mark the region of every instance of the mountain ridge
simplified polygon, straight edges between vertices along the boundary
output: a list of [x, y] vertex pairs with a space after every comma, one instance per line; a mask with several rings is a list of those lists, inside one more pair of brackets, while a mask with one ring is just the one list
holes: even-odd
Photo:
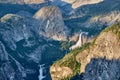
[[[70, 79], [71, 77], [76, 75], [77, 74], [83, 73], [85, 72], [85, 68], [88, 63], [89, 63], [91, 59], [96, 58], [106, 58], [108, 60], [117, 59], [115, 60], [119, 59], [118, 60], [120, 59], [120, 54], [119, 56], [120, 50], [119, 51], [120, 45], [120, 23], [119, 23], [117, 24], [116, 24], [102, 31], [98, 37], [96, 38], [94, 42], [90, 44], [86, 44], [86, 45], [80, 48], [78, 48], [72, 51], [60, 60], [56, 61], [51, 67], [50, 70], [52, 78], [54, 80], [61, 79], [59, 80], [66, 79]], [[61, 68], [66, 67], [71, 70], [73, 72], [69, 72], [69, 71], [69, 69], [67, 73], [63, 73], [68, 69], [64, 70]], [[110, 74], [109, 76], [111, 76]], [[120, 76], [119, 74], [118, 76]], [[57, 74], [58, 73], [60, 74]]]
[[60, 41], [64, 40], [63, 41], [67, 40], [67, 36], [69, 35], [69, 30], [65, 25], [63, 19], [62, 14], [59, 9], [58, 7], [54, 6], [48, 6], [44, 7], [39, 10], [38, 9], [38, 13], [37, 11], [36, 14], [32, 17], [39, 21], [40, 24], [40, 28], [39, 28], [41, 31], [39, 33], [44, 36], [50, 38], [57, 40], [62, 40]]

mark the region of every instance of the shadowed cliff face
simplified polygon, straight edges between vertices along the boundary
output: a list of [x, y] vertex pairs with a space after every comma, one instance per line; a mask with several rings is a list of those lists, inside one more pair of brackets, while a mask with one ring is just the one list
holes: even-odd
[[[11, 49], [14, 50], [16, 49], [16, 42], [20, 41], [21, 40], [25, 39], [26, 43], [25, 46], [30, 46], [34, 45], [34, 41], [31, 41], [27, 40], [31, 37], [34, 38], [34, 36], [33, 32], [37, 32], [38, 32], [37, 29], [38, 31], [37, 27], [38, 29], [37, 25], [38, 26], [36, 21], [32, 19], [30, 20], [26, 18], [22, 17], [18, 15], [13, 14], [9, 14], [5, 15], [5, 16], [1, 18], [1, 20], [2, 24], [1, 22], [1, 28], [5, 26], [7, 27], [4, 27], [9, 29], [6, 29], [2, 28], [4, 29], [0, 32], [2, 36], [2, 38]], [[33, 26], [37, 26], [34, 28], [33, 30]], [[33, 31], [32, 33], [31, 30]]]
[[[86, 69], [87, 64], [89, 64], [91, 59], [96, 58], [96, 59], [100, 58], [104, 58], [104, 57], [108, 60], [113, 60], [111, 59], [119, 60], [120, 58], [120, 49], [119, 51], [120, 45], [120, 23], [116, 24], [106, 29], [100, 33], [100, 34], [93, 43], [87, 45], [87, 44], [84, 46], [80, 48], [76, 49], [72, 51], [62, 59], [56, 62], [52, 65], [50, 70], [51, 74], [53, 80], [62, 79], [67, 79], [79, 73], [79, 71], [82, 73], [84, 73]], [[89, 78], [90, 76], [87, 79], [87, 73], [88, 75], [90, 75], [90, 73], [89, 74], [88, 73], [89, 70], [90, 69], [94, 70], [94, 68], [97, 70], [97, 69], [101, 67], [97, 66], [98, 68], [97, 67], [96, 69], [94, 65], [92, 66], [94, 67], [90, 67], [88, 68], [87, 66], [88, 71], [84, 74], [86, 74], [85, 78], [84, 76], [85, 80], [90, 80], [88, 79], [92, 80], [97, 79], [99, 78], [98, 75], [96, 79], [96, 77], [92, 75], [94, 77]], [[108, 74], [109, 72], [107, 73], [103, 73], [106, 75], [104, 76], [100, 77], [100, 79], [104, 79], [104, 77], [107, 78], [106, 74], [107, 75], [112, 77], [110, 78], [115, 79], [116, 79], [115, 75], [112, 76], [111, 71], [110, 72], [110, 74]], [[64, 73], [64, 71], [66, 71], [61, 68], [66, 67], [72, 71], [72, 73], [69, 73], [69, 70], [67, 74]], [[113, 70], [114, 72], [114, 67], [112, 67], [114, 64], [114, 60], [112, 64], [112, 62], [110, 63], [111, 65], [111, 70]], [[118, 69], [117, 64], [114, 65], [116, 65], [115, 74], [116, 74]], [[58, 71], [62, 76], [62, 77], [57, 75]], [[102, 67], [101, 60], [99, 63], [98, 61], [98, 65], [100, 63]], [[92, 74], [98, 73], [95, 71], [93, 71], [94, 73]], [[106, 72], [107, 72], [107, 69], [103, 70]], [[59, 68], [59, 69], [57, 68], [58, 66]], [[120, 76], [119, 73], [118, 76]], [[102, 63], [105, 64], [107, 63]], [[105, 79], [108, 80], [110, 79]], [[79, 65], [81, 66], [78, 66]], [[99, 73], [98, 74], [99, 76]]]
[[[53, 61], [63, 56], [64, 54], [65, 53], [59, 49], [61, 47], [59, 42], [46, 38], [39, 34], [39, 21], [36, 20], [32, 18], [28, 17], [27, 18], [25, 17], [14, 14], [7, 14], [0, 19], [0, 76], [0, 80], [12, 80], [10, 79], [17, 80], [38, 80], [38, 78], [39, 72], [38, 74], [39, 69], [38, 65], [43, 63], [44, 64], [50, 65], [52, 62]], [[47, 75], [48, 77], [46, 78], [52, 79], [49, 77], [51, 76]], [[49, 72], [46, 72], [46, 74], [49, 74]], [[62, 52], [64, 53], [62, 54], [61, 54]]]
[[[120, 12], [119, 14], [120, 9], [119, 5], [120, 1], [118, 0], [110, 1], [112, 0], [105, 0], [99, 3], [95, 4], [84, 5], [79, 7], [74, 10], [73, 11], [70, 15], [66, 16], [65, 17], [65, 24], [71, 28], [72, 32], [72, 33], [77, 32], [81, 29], [84, 31], [89, 32], [90, 35], [95, 35], [95, 34], [99, 35], [97, 34], [102, 31], [105, 27], [109, 26], [109, 23], [111, 26], [112, 21], [114, 25], [114, 22], [119, 21]], [[109, 6], [106, 5], [110, 4], [109, 5]], [[72, 23], [73, 22], [75, 23]]]
[[0, 41], [0, 59], [1, 57], [0, 62], [0, 76], [1, 74], [0, 79], [3, 80], [16, 80], [14, 79], [19, 80], [20, 80], [25, 78], [27, 74], [24, 68], [14, 57], [9, 54], [8, 53], [6, 50], [6, 48], [3, 43], [3, 42]]
[[108, 60], [104, 58], [94, 58], [96, 59], [91, 59], [90, 63], [87, 64], [85, 71], [85, 73], [83, 73], [83, 77], [82, 80], [104, 80], [102, 79], [107, 80], [119, 80], [120, 78], [120, 66], [119, 68], [120, 64], [120, 61], [118, 60], [116, 60], [112, 59], [114, 60]]
[[119, 68], [120, 64], [120, 60], [116, 60], [116, 59], [109, 60], [105, 58], [92, 58], [88, 64], [86, 65], [85, 72], [83, 73], [80, 74], [82, 75], [77, 75], [73, 78], [70, 80], [104, 80], [102, 79], [107, 80], [119, 80], [120, 78], [120, 66]]
[[41, 61], [41, 55], [45, 49], [46, 45], [39, 45], [40, 42], [44, 42], [44, 38], [42, 38], [39, 36], [37, 36], [36, 30], [38, 29], [32, 27], [37, 25], [33, 22], [36, 20], [32, 20], [26, 19], [20, 16], [13, 14], [8, 14], [1, 18], [0, 27], [0, 38], [1, 44], [0, 42], [1, 47], [0, 56], [1, 61], [0, 62], [0, 76], [1, 74], [0, 79], [3, 80], [24, 80], [22, 79], [29, 80], [33, 80], [33, 78], [29, 75], [33, 75], [35, 76], [34, 78], [37, 79], [38, 72], [38, 68], [37, 64]]

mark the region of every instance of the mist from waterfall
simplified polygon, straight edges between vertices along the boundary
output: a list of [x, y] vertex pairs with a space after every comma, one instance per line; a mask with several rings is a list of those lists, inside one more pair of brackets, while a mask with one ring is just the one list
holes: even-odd
[[79, 34], [79, 38], [75, 45], [74, 44], [71, 48], [70, 46], [70, 50], [74, 49], [78, 47], [81, 47], [82, 45], [82, 35], [85, 34], [89, 34], [86, 32], [82, 32]]

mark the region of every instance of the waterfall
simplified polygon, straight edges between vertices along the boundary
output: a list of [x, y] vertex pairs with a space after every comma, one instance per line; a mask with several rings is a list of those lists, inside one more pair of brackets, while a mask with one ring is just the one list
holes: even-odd
[[82, 36], [83, 32], [82, 31], [79, 35], [79, 39], [76, 44], [76, 46], [81, 47], [82, 45]]
[[82, 32], [79, 34], [79, 38], [76, 44], [71, 47], [70, 46], [70, 50], [77, 48], [77, 47], [81, 47], [82, 45], [82, 35], [85, 34], [89, 34], [86, 32]]
[[50, 24], [50, 22], [51, 21], [47, 20], [46, 29], [48, 29]]
[[39, 65], [39, 77], [38, 75], [39, 80], [43, 80], [46, 76], [43, 75], [43, 71], [44, 67], [45, 64], [41, 64], [43, 65]]

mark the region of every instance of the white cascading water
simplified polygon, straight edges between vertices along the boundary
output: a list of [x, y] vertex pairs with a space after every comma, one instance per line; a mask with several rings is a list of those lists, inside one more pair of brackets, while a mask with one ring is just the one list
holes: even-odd
[[77, 48], [77, 47], [81, 47], [82, 45], [82, 35], [85, 34], [89, 34], [86, 32], [82, 32], [79, 34], [79, 38], [76, 44], [71, 47], [70, 46], [70, 50]]
[[43, 65], [39, 65], [39, 77], [38, 75], [39, 80], [43, 80], [46, 76], [43, 75], [43, 71], [44, 67], [45, 64], [41, 64]]

